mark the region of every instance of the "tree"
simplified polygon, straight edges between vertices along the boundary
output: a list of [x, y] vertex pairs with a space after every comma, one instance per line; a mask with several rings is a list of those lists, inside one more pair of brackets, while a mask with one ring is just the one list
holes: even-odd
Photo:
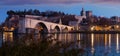
[[30, 8], [27, 12], [28, 15], [32, 15], [33, 14], [33, 10], [31, 9]]
[[35, 15], [40, 15], [40, 11], [36, 9], [33, 11], [34, 16]]
[[8, 16], [13, 15], [16, 13], [12, 10], [8, 10], [10, 11], [7, 11], [7, 15], [10, 15]]

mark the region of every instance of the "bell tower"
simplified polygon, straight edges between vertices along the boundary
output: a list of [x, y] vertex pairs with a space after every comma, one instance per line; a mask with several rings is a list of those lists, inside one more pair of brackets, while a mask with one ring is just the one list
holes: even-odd
[[81, 16], [85, 16], [85, 12], [83, 7], [81, 11]]

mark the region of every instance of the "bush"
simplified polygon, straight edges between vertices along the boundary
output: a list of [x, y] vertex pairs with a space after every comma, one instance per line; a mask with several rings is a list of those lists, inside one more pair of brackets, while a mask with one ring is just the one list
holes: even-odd
[[[64, 43], [57, 41], [56, 42], [54, 45], [53, 42], [54, 41], [56, 40], [46, 40], [48, 39], [44, 40], [39, 40], [36, 42], [37, 41], [31, 38], [28, 38], [26, 35], [23, 40], [23, 38], [21, 39], [19, 39], [13, 42], [9, 42], [8, 44], [8, 42], [4, 43], [2, 47], [0, 49], [0, 56], [78, 56], [78, 55], [82, 56], [83, 55], [84, 51], [85, 50], [81, 49], [71, 48], [72, 44], [76, 44], [72, 42], [70, 43]], [[80, 55], [81, 53], [82, 55]]]

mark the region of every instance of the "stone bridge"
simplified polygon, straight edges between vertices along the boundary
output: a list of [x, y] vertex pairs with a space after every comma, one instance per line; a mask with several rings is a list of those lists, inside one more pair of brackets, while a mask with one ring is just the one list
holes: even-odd
[[60, 32], [67, 32], [72, 30], [73, 28], [73, 27], [65, 25], [54, 23], [40, 20], [34, 19], [35, 18], [39, 18], [39, 16], [35, 16], [27, 15], [19, 21], [19, 31], [17, 32], [21, 33], [25, 33], [28, 32], [28, 33], [32, 32], [36, 32], [37, 33], [40, 31], [49, 32], [49, 33], [53, 32], [57, 32], [55, 31]]

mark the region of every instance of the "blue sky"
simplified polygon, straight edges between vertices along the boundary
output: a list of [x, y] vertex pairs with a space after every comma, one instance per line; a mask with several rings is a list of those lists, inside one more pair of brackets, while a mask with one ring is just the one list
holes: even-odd
[[101, 16], [109, 17], [114, 16], [120, 16], [120, 6], [119, 2], [120, 2], [119, 0], [106, 0], [108, 1], [104, 0], [88, 0], [90, 1], [84, 0], [45, 0], [47, 1], [43, 0], [20, 0], [22, 1], [16, 0], [1, 0], [0, 5], [0, 23], [3, 22], [5, 21], [3, 20], [5, 20], [7, 16], [6, 12], [9, 10], [17, 10], [32, 9], [37, 9], [41, 11], [51, 10], [56, 11], [60, 11], [70, 14], [80, 15], [80, 12], [82, 7], [86, 10], [90, 10], [92, 11], [94, 15]]

